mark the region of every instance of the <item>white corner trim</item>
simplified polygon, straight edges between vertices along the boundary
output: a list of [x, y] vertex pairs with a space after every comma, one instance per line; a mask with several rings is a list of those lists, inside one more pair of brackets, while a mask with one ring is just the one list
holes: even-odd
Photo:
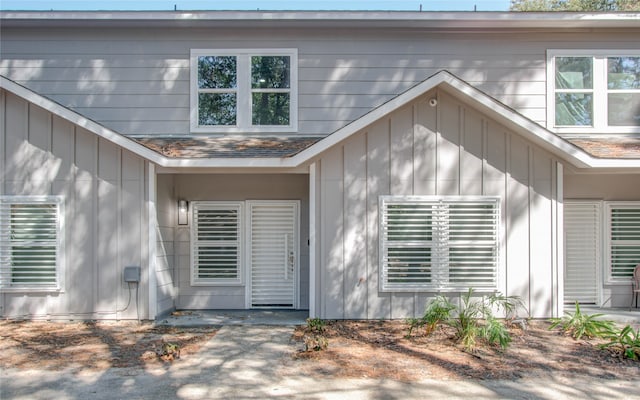
[[148, 225], [148, 278], [147, 284], [148, 288], [148, 317], [151, 321], [156, 319], [158, 306], [157, 301], [157, 294], [158, 290], [157, 283], [157, 230], [158, 226], [156, 202], [157, 200], [157, 181], [155, 169], [155, 165], [149, 162], [147, 174], [148, 183], [147, 181], [148, 199], [147, 201]]
[[316, 178], [317, 174], [315, 162], [309, 166], [309, 315], [308, 317], [312, 319], [318, 317], [318, 313], [316, 309], [316, 253], [317, 255], [316, 248], [317, 244], [316, 235], [316, 209], [317, 205], [316, 198]]

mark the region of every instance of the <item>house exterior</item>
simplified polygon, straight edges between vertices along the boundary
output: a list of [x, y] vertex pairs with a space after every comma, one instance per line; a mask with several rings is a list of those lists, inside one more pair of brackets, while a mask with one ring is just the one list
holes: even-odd
[[531, 317], [561, 316], [565, 303], [579, 302], [607, 307], [628, 306], [631, 299], [631, 269], [640, 262], [640, 14], [357, 12], [1, 12], [0, 17], [0, 316], [7, 318], [88, 319], [156, 319], [176, 309], [304, 309], [313, 317], [332, 319], [404, 318], [421, 315], [429, 299], [441, 293], [455, 299], [471, 287], [478, 296], [496, 292], [522, 297]]

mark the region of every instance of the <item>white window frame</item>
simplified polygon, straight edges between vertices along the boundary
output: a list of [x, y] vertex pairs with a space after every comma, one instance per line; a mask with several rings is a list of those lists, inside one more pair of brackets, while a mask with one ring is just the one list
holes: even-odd
[[[65, 261], [64, 250], [65, 246], [64, 235], [64, 196], [10, 196], [0, 196], [0, 292], [63, 292], [65, 279], [64, 270]], [[9, 234], [9, 224], [7, 220], [10, 214], [8, 211], [13, 204], [31, 204], [56, 205], [56, 241], [55, 282], [52, 284], [32, 285], [19, 283], [15, 284], [11, 282], [11, 257], [9, 249], [11, 241]]]
[[[298, 128], [298, 51], [294, 48], [268, 48], [266, 49], [192, 49], [190, 56], [190, 110], [191, 132], [196, 133], [287, 133], [296, 132]], [[237, 87], [236, 91], [237, 106], [236, 125], [202, 126], [198, 124], [198, 95], [200, 91], [198, 87], [198, 59], [202, 56], [237, 56]], [[286, 90], [290, 95], [289, 125], [252, 125], [252, 92], [265, 90], [251, 89], [251, 56], [290, 56], [290, 89]], [[269, 89], [268, 92], [278, 91]]]
[[[194, 201], [190, 203], [192, 208], [191, 215], [192, 221], [190, 230], [191, 242], [190, 268], [191, 286], [240, 286], [244, 284], [244, 230], [245, 223], [244, 222], [244, 202], [240, 201]], [[199, 247], [212, 244], [221, 246], [230, 245], [237, 247], [236, 277], [232, 279], [210, 278], [202, 278], [198, 277], [198, 269], [196, 255]], [[198, 225], [198, 211], [200, 208], [207, 209], [231, 210], [236, 210], [237, 214], [237, 236], [235, 241], [199, 241], [197, 233]]]
[[[386, 195], [379, 197], [379, 288], [380, 292], [456, 292], [467, 291], [470, 287], [479, 292], [492, 292], [498, 289], [500, 282], [500, 272], [501, 264], [500, 255], [501, 221], [500, 198], [493, 196], [400, 196]], [[444, 210], [448, 206], [469, 203], [484, 203], [494, 205], [493, 213], [495, 220], [493, 240], [489, 241], [480, 241], [468, 240], [463, 243], [471, 247], [485, 247], [489, 245], [494, 249], [493, 272], [493, 281], [490, 285], [485, 284], [475, 285], [461, 284], [449, 281], [450, 263], [449, 250], [457, 246], [450, 246], [448, 223], [446, 212], [433, 212], [433, 227], [431, 246], [431, 271], [432, 283], [405, 283], [401, 284], [388, 282], [387, 247], [404, 247], [409, 248], [413, 246], [424, 247], [425, 243], [394, 243], [386, 240], [387, 227], [386, 214], [387, 205], [394, 204], [432, 204], [436, 208], [440, 207]], [[462, 242], [452, 243], [460, 245]]]
[[[616, 278], [612, 276], [612, 247], [613, 245], [611, 231], [612, 226], [611, 219], [611, 214], [613, 209], [632, 208], [636, 208], [640, 209], [640, 201], [633, 202], [631, 201], [606, 201], [604, 204], [604, 225], [605, 257], [605, 263], [606, 267], [605, 272], [606, 284], [611, 285], [628, 285], [631, 281], [632, 277], [624, 278]], [[620, 244], [625, 245], [625, 244], [640, 247], [640, 240], [636, 241], [621, 241]], [[640, 263], [640, 258], [637, 262]]]
[[[607, 67], [606, 62], [608, 57], [640, 57], [640, 50], [634, 49], [619, 50], [559, 49], [548, 49], [547, 56], [547, 128], [559, 134], [601, 134], [640, 133], [640, 127], [628, 126], [608, 126], [608, 108]], [[593, 59], [593, 89], [586, 89], [580, 92], [593, 92], [593, 126], [556, 126], [555, 101], [556, 94], [555, 81], [555, 57], [589, 57]]]

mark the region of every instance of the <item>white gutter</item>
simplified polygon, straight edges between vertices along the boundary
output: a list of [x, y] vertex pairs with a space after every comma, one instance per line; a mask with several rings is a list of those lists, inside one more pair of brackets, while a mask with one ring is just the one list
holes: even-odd
[[133, 27], [170, 26], [250, 27], [260, 26], [350, 28], [444, 28], [465, 29], [488, 28], [504, 29], [595, 28], [640, 28], [640, 13], [624, 13], [510, 12], [430, 12], [408, 11], [1, 11], [0, 18], [2, 27], [93, 26]]

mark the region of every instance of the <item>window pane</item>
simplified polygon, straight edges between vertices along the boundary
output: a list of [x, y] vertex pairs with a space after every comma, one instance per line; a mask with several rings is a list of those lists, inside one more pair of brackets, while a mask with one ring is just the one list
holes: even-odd
[[431, 248], [427, 247], [403, 247], [395, 248], [391, 247], [387, 249], [387, 278], [389, 283], [431, 283]]
[[252, 80], [252, 88], [286, 89], [290, 87], [290, 56], [255, 56], [251, 58]]
[[10, 213], [8, 235], [10, 244], [6, 250], [8, 256], [10, 271], [10, 285], [27, 286], [43, 286], [50, 287], [55, 285], [57, 277], [56, 273], [58, 236], [57, 204], [34, 203], [32, 204], [10, 204]]
[[607, 59], [608, 65], [608, 89], [640, 89], [640, 57], [611, 57]]
[[608, 124], [611, 126], [640, 126], [640, 93], [610, 93], [608, 96]]
[[198, 267], [197, 276], [200, 279], [236, 279], [238, 276], [237, 264], [238, 258], [238, 248], [235, 246], [217, 246], [213, 245], [209, 246], [199, 246], [197, 251], [195, 260]]
[[556, 89], [593, 89], [592, 70], [593, 70], [592, 65], [593, 61], [591, 57], [558, 57], [555, 59], [556, 63]]
[[235, 93], [200, 93], [198, 96], [198, 121], [199, 125], [236, 125], [236, 109], [237, 111], [236, 97]]
[[198, 58], [198, 88], [205, 89], [237, 88], [236, 56], [202, 56]]
[[411, 204], [401, 205], [389, 205], [387, 211], [387, 233], [389, 241], [400, 242], [427, 242], [432, 240], [433, 222], [432, 210], [433, 206], [429, 204], [422, 205], [418, 204]]
[[201, 209], [197, 211], [197, 219], [198, 223], [196, 232], [197, 240], [205, 240], [234, 241], [238, 240], [238, 210], [232, 209], [223, 209], [219, 210], [215, 209]]
[[613, 208], [611, 211], [610, 231], [611, 249], [611, 278], [616, 279], [623, 279], [631, 277], [634, 268], [640, 261], [640, 208], [630, 208]]
[[252, 125], [283, 125], [285, 126], [290, 124], [290, 95], [287, 93], [253, 93], [252, 98]]
[[556, 119], [556, 125], [561, 126], [592, 126], [593, 120], [593, 96], [590, 94], [574, 93], [557, 93], [556, 96], [555, 113]]

